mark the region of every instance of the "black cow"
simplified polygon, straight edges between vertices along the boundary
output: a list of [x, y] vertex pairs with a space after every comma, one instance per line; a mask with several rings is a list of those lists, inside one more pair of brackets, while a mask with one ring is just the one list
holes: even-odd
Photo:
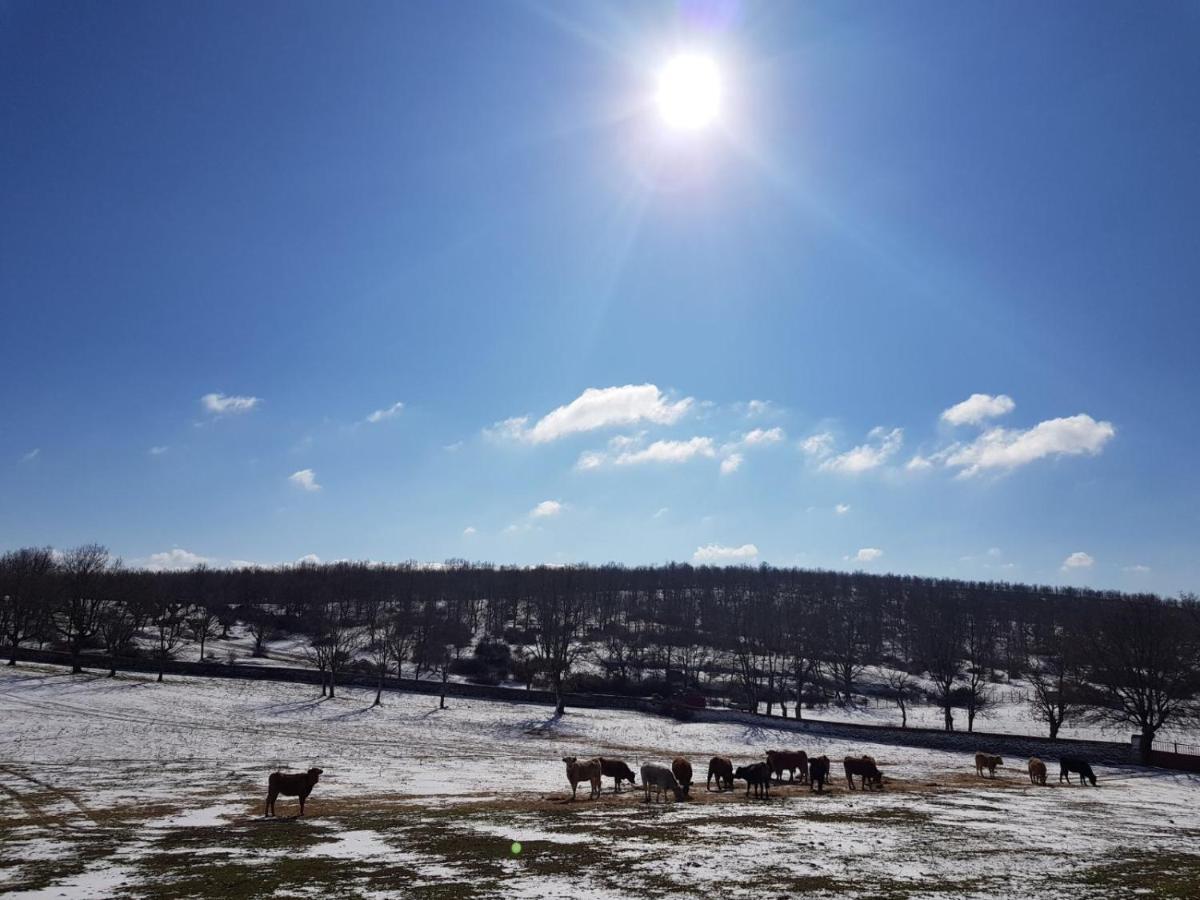
[[610, 777], [614, 779], [614, 793], [620, 792], [622, 781], [627, 781], [632, 785], [636, 784], [634, 773], [623, 760], [600, 757], [602, 777]]
[[1060, 784], [1064, 779], [1070, 784], [1070, 773], [1077, 773], [1080, 777], [1079, 785], [1083, 785], [1085, 781], [1090, 781], [1092, 786], [1096, 786], [1097, 782], [1096, 776], [1088, 763], [1082, 759], [1071, 757], [1061, 757], [1060, 762]]
[[754, 787], [754, 796], [769, 800], [769, 790], [771, 773], [766, 761], [750, 765], [738, 767], [734, 773], [734, 778], [743, 779], [747, 782], [746, 797], [750, 796], [751, 785]]
[[810, 790], [823, 791], [823, 787], [829, 775], [830, 764], [829, 757], [823, 756], [810, 758], [809, 763], [809, 768]]

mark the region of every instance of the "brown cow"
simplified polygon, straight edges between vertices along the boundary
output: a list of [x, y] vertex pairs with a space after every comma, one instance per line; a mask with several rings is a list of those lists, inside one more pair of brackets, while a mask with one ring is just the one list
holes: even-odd
[[732, 761], [728, 758], [715, 756], [710, 761], [708, 768], [707, 789], [711, 791], [711, 781], [715, 775], [718, 785], [718, 792], [723, 791], [724, 787], [733, 790], [733, 768]]
[[850, 790], [855, 790], [853, 778], [856, 775], [860, 776], [861, 786], [864, 790], [870, 785], [882, 789], [882, 775], [872, 757], [865, 755], [861, 757], [854, 757], [848, 756], [844, 758], [844, 768]]
[[988, 769], [989, 773], [989, 777], [994, 777], [996, 768], [1004, 764], [1000, 756], [977, 752], [975, 759], [975, 765], [978, 776], [982, 777], [984, 768]]
[[671, 769], [682, 790], [685, 797], [690, 795], [690, 789], [693, 779], [693, 770], [691, 764], [686, 758], [680, 757], [673, 758]]
[[601, 789], [601, 763], [599, 758], [595, 758], [581, 762], [574, 756], [561, 758], [566, 765], [566, 773], [572, 788], [572, 802], [576, 799], [577, 786], [580, 782], [589, 781], [591, 787], [589, 799], [594, 799], [600, 795]]
[[634, 773], [623, 760], [600, 757], [601, 769], [602, 776], [614, 778], [614, 793], [619, 793], [622, 781], [627, 781], [632, 785], [636, 784]]
[[314, 767], [303, 773], [287, 773], [276, 771], [269, 776], [268, 783], [268, 793], [264, 815], [269, 816], [275, 815], [275, 804], [278, 796], [297, 796], [299, 800], [299, 815], [303, 815], [305, 802], [324, 770]]
[[771, 750], [766, 753], [767, 764], [778, 783], [782, 783], [782, 773], [786, 770], [789, 774], [789, 783], [794, 782], [796, 769], [800, 770], [802, 783], [806, 783], [808, 779], [808, 757], [804, 751], [783, 751]]
[[1044, 762], [1035, 757], [1028, 760], [1028, 770], [1031, 783], [1045, 786], [1047, 782], [1047, 767]]
[[814, 789], [822, 791], [829, 774], [830, 764], [829, 757], [823, 756], [811, 758], [809, 761], [810, 791]]

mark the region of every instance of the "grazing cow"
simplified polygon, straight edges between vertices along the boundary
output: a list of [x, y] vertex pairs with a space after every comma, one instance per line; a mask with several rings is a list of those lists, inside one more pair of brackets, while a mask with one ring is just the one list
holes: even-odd
[[994, 777], [996, 767], [1004, 765], [1001, 757], [980, 752], [975, 755], [975, 765], [978, 776], [982, 777], [984, 768], [988, 769], [989, 777]]
[[623, 760], [600, 757], [602, 776], [614, 778], [614, 793], [619, 793], [622, 781], [627, 781], [632, 785], [636, 784], [634, 773]]
[[794, 782], [796, 769], [800, 770], [802, 783], [808, 781], [808, 757], [804, 751], [781, 751], [771, 750], [766, 753], [767, 764], [778, 783], [782, 783], [782, 773], [786, 770], [789, 774], [789, 782]]
[[872, 757], [865, 755], [861, 757], [854, 757], [848, 756], [844, 758], [844, 769], [850, 790], [855, 790], [854, 775], [860, 776], [861, 786], [865, 790], [869, 785], [882, 790], [882, 775]]
[[724, 787], [733, 790], [733, 766], [730, 759], [723, 757], [714, 757], [710, 760], [708, 768], [707, 789], [711, 791], [711, 782], [715, 775], [717, 780], [718, 792], [722, 791]]
[[1083, 785], [1085, 781], [1090, 781], [1092, 786], [1096, 786], [1097, 780], [1089, 764], [1082, 759], [1071, 757], [1061, 757], [1060, 762], [1060, 784], [1065, 777], [1067, 784], [1071, 784], [1070, 773], [1075, 771], [1080, 777], [1079, 785]]
[[814, 789], [818, 791], [823, 791], [823, 786], [828, 778], [830, 766], [830, 762], [828, 757], [824, 755], [822, 756], [809, 759], [809, 771], [810, 791]]
[[566, 774], [572, 789], [571, 801], [576, 799], [577, 785], [584, 781], [590, 782], [590, 788], [589, 799], [594, 799], [601, 794], [601, 762], [599, 758], [595, 758], [581, 762], [574, 756], [561, 758], [566, 765]]
[[671, 770], [683, 791], [685, 797], [690, 795], [690, 788], [693, 781], [693, 770], [691, 764], [686, 758], [680, 757], [676, 757], [672, 762]]
[[746, 795], [749, 798], [752, 785], [754, 789], [754, 796], [769, 800], [769, 790], [771, 774], [769, 767], [764, 761], [746, 766], [738, 767], [734, 773], [734, 778], [743, 779], [747, 782]]
[[1028, 769], [1030, 780], [1032, 784], [1045, 786], [1047, 781], [1047, 768], [1044, 762], [1035, 757], [1028, 760]]
[[651, 763], [641, 765], [641, 776], [645, 793], [645, 802], [649, 803], [651, 790], [653, 787], [656, 798], [661, 798], [664, 791], [668, 790], [672, 791], [676, 800], [682, 801], [684, 797], [684, 792], [671, 770], [664, 766]]
[[264, 815], [269, 816], [275, 815], [275, 804], [278, 796], [297, 796], [299, 800], [299, 815], [303, 815], [305, 802], [323, 773], [322, 769], [313, 767], [304, 773], [287, 773], [276, 771], [269, 776], [268, 783], [268, 793]]

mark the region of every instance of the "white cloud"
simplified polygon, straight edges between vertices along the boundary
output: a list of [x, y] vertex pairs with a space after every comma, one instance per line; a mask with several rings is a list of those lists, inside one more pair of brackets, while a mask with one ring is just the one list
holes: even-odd
[[670, 510], [669, 507], [664, 506], [659, 509], [653, 514], [652, 518], [657, 519], [661, 518], [667, 514]]
[[1094, 558], [1085, 552], [1077, 551], [1069, 555], [1064, 561], [1062, 565], [1062, 570], [1067, 571], [1079, 569], [1091, 568], [1095, 562]]
[[463, 536], [471, 536], [477, 533], [477, 529], [473, 526], [468, 526], [462, 531]]
[[1123, 571], [1134, 574], [1145, 574], [1151, 571], [1151, 567], [1141, 564], [1137, 564], [1129, 566], [1124, 566]]
[[530, 511], [529, 515], [533, 518], [547, 518], [559, 515], [565, 507], [559, 500], [544, 500], [539, 503]]
[[443, 446], [443, 450], [450, 452], [456, 452], [464, 446], [464, 442], [460, 440]]
[[157, 445], [149, 448], [148, 453], [153, 456], [158, 456], [164, 454], [168, 451], [168, 446]]
[[987, 554], [989, 557], [996, 558], [1000, 557], [1002, 553], [1001, 549], [997, 547], [992, 547], [987, 550]]
[[746, 418], [757, 418], [768, 414], [774, 412], [774, 405], [769, 401], [753, 399], [743, 404], [737, 404], [735, 407], [741, 410]]
[[693, 555], [693, 561], [700, 564], [740, 563], [750, 561], [756, 558], [759, 552], [757, 547], [753, 544], [748, 543], [738, 547], [723, 546], [714, 543], [697, 548]]
[[484, 436], [491, 439], [504, 441], [513, 440], [521, 440], [525, 435], [525, 427], [530, 419], [527, 415], [518, 417], [512, 417], [498, 422], [489, 427], [483, 429]]
[[22, 463], [29, 463], [36, 459], [40, 454], [40, 448], [34, 448], [20, 457], [19, 462]]
[[828, 432], [822, 432], [808, 437], [800, 443], [801, 450], [811, 457], [822, 459], [832, 455], [835, 443], [834, 436]]
[[854, 556], [850, 558], [853, 561], [863, 563], [871, 562], [879, 558], [883, 555], [883, 551], [879, 548], [867, 547], [865, 548], [860, 548]]
[[260, 398], [249, 396], [232, 396], [221, 393], [210, 393], [201, 397], [200, 401], [205, 411], [218, 416], [223, 415], [242, 414], [250, 411], [262, 402]]
[[292, 484], [305, 491], [312, 492], [321, 490], [321, 486], [316, 481], [315, 471], [311, 469], [302, 469], [290, 475], [288, 479]]
[[229, 562], [230, 567], [237, 569], [250, 568], [248, 569], [270, 568], [272, 564], [265, 564], [253, 561], [237, 559], [231, 559]]
[[576, 463], [575, 467], [580, 470], [584, 471], [598, 468], [604, 465], [608, 461], [608, 457], [603, 451], [586, 451], [581, 454]]
[[301, 557], [296, 560], [296, 565], [321, 565], [321, 560], [319, 556], [313, 553], [309, 553]]
[[990, 429], [969, 444], [949, 448], [945, 455], [946, 466], [961, 468], [959, 477], [969, 477], [987, 469], [1010, 470], [1042, 458], [1070, 455], [1096, 455], [1115, 434], [1115, 427], [1108, 421], [1097, 422], [1085, 413], [1069, 417], [1046, 420], [1025, 431], [999, 428]]
[[903, 442], [903, 430], [897, 427], [887, 431], [880, 426], [870, 432], [868, 436], [871, 442], [860, 445], [844, 453], [825, 459], [820, 465], [821, 471], [830, 471], [845, 474], [856, 474], [874, 469], [882, 465], [899, 450]]
[[740, 443], [746, 446], [753, 446], [768, 445], [780, 442], [786, 438], [783, 429], [779, 427], [774, 427], [769, 429], [756, 428], [744, 435]]
[[190, 569], [200, 565], [207, 564], [212, 562], [211, 558], [204, 557], [181, 548], [173, 548], [172, 550], [153, 554], [143, 560], [133, 560], [136, 566], [153, 571], [177, 571]]
[[925, 471], [933, 468], [934, 464], [929, 458], [922, 456], [918, 454], [911, 458], [908, 462], [905, 467], [909, 471]]
[[642, 422], [665, 425], [675, 424], [692, 406], [695, 400], [687, 398], [672, 402], [653, 384], [587, 389], [576, 399], [551, 411], [528, 428], [529, 416], [514, 417], [495, 424], [484, 432], [491, 437], [522, 440], [534, 444], [550, 442], [569, 435], [604, 428], [634, 425]]
[[953, 425], [978, 424], [986, 419], [1008, 414], [1016, 407], [1011, 397], [1002, 394], [994, 396], [981, 393], [974, 393], [967, 399], [943, 411], [941, 415], [942, 420]]
[[844, 503], [838, 503], [835, 507], [835, 512], [839, 515], [844, 515], [848, 513], [851, 509], [851, 505]]
[[646, 463], [665, 463], [676, 464], [686, 462], [698, 456], [712, 458], [716, 453], [711, 438], [697, 436], [687, 440], [659, 440], [642, 449], [621, 451], [613, 460], [614, 465], [634, 465]]
[[720, 468], [721, 475], [727, 475], [737, 471], [744, 459], [742, 453], [733, 453], [721, 461]]
[[385, 408], [376, 410], [369, 414], [364, 421], [368, 423], [373, 424], [392, 418], [397, 415], [404, 409], [404, 402], [396, 402], [392, 406]]

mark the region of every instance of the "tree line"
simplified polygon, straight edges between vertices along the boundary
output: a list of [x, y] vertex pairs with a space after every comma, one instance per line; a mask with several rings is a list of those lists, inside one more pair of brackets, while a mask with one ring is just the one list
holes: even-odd
[[[94, 543], [58, 553], [47, 548], [24, 548], [0, 555], [0, 642], [10, 647], [12, 663], [20, 645], [54, 646], [69, 653], [74, 672], [82, 669], [85, 651], [102, 650], [111, 658], [140, 652], [165, 662], [190, 645], [205, 659], [206, 643], [239, 626], [260, 655], [273, 635], [302, 635], [305, 656], [322, 674], [322, 693], [334, 694], [339, 675], [351, 667], [378, 676], [377, 704], [389, 673], [446, 679], [453, 673], [491, 683], [508, 679], [553, 690], [562, 713], [568, 691], [604, 691], [671, 698], [695, 694], [756, 710], [802, 717], [804, 709], [829, 702], [847, 704], [865, 692], [894, 702], [905, 727], [910, 704], [924, 700], [940, 707], [944, 728], [953, 729], [959, 711], [969, 731], [996, 701], [996, 686], [1007, 679], [1026, 679], [1032, 713], [1054, 738], [1066, 723], [1090, 722], [1129, 726], [1141, 733], [1144, 754], [1160, 731], [1194, 724], [1200, 693], [1200, 605], [1193, 594], [1172, 598], [1073, 588], [769, 567], [622, 566], [511, 567], [452, 560], [441, 566], [355, 563], [157, 572], [127, 568]], [[866, 679], [868, 667], [880, 667], [885, 675]]]

